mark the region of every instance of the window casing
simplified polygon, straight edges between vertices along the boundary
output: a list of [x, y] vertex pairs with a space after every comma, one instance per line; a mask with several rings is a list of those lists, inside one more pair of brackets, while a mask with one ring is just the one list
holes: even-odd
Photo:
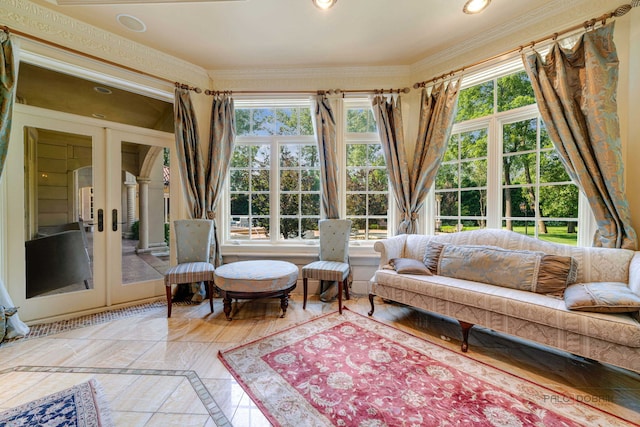
[[435, 203], [434, 228], [436, 233], [442, 233], [480, 228], [504, 228], [541, 239], [576, 245], [578, 238], [575, 227], [578, 223], [579, 192], [568, 176], [546, 132], [537, 108], [530, 83], [524, 70], [490, 79], [461, 90], [456, 119], [447, 149], [434, 186]]
[[[317, 224], [321, 216], [321, 185], [319, 155], [311, 117], [310, 100], [249, 100], [236, 103], [236, 121], [237, 135], [227, 182], [224, 233], [226, 243], [259, 245], [308, 244], [317, 243], [319, 237]], [[387, 237], [389, 232], [389, 187], [387, 170], [369, 99], [338, 99], [334, 106], [334, 115], [337, 119], [337, 150], [340, 175], [340, 217], [352, 219], [353, 223], [351, 238], [354, 245], [366, 245], [371, 241]]]
[[320, 218], [320, 176], [318, 152], [311, 122], [309, 101], [281, 103], [271, 102], [240, 104], [236, 106], [236, 122], [237, 136], [229, 172], [228, 187], [228, 226], [225, 240], [239, 242], [245, 241], [271, 243], [318, 239], [317, 223]]
[[345, 177], [344, 194], [345, 217], [352, 220], [352, 232], [351, 239], [357, 241], [372, 241], [387, 238], [389, 231], [389, 178], [383, 152], [372, 111], [368, 100], [345, 101], [345, 134], [344, 173]]

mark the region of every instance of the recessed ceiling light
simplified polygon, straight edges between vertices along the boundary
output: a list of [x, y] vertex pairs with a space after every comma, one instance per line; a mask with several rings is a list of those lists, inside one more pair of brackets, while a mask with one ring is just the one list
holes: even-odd
[[112, 91], [109, 89], [104, 87], [98, 86], [97, 86], [93, 88], [94, 90], [95, 91], [101, 94], [112, 94]]
[[312, 0], [312, 3], [317, 7], [323, 10], [326, 10], [334, 6], [337, 2], [337, 0]]
[[126, 14], [119, 14], [115, 17], [119, 23], [128, 29], [135, 32], [146, 32], [146, 25], [138, 18], [134, 16]]
[[474, 14], [478, 13], [482, 11], [489, 5], [491, 0], [468, 0], [465, 4], [463, 8], [463, 12], [467, 14]]

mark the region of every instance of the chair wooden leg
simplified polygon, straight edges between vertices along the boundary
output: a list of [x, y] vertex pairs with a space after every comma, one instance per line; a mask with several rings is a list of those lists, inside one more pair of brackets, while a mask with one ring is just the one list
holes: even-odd
[[208, 281], [207, 284], [207, 290], [206, 288], [207, 297], [209, 298], [211, 314], [212, 313], [214, 312], [213, 305], [213, 283], [212, 281]]
[[306, 309], [307, 298], [308, 292], [308, 280], [305, 276], [305, 278], [303, 278], [303, 310]]
[[167, 300], [168, 312], [167, 317], [169, 318], [171, 317], [172, 301], [172, 291], [171, 286], [170, 284], [165, 286], [166, 290]]
[[338, 281], [338, 285], [339, 289], [338, 290], [338, 294], [339, 314], [342, 314], [342, 299], [343, 287], [343, 283], [342, 281]]
[[348, 277], [344, 279], [343, 285], [345, 293], [346, 299], [347, 300], [351, 299], [350, 298], [349, 289]]

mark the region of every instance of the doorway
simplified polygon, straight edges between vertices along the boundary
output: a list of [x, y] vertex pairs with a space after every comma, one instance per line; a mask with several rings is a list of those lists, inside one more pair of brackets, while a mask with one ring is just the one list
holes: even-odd
[[179, 194], [171, 185], [170, 176], [178, 176], [177, 170], [172, 174], [174, 135], [170, 133], [135, 127], [22, 105], [15, 105], [10, 147], [11, 164], [6, 171], [9, 184], [7, 194], [11, 208], [8, 214], [8, 289], [24, 320], [50, 318], [164, 295], [163, 274], [169, 264], [170, 244], [168, 233], [171, 199]]

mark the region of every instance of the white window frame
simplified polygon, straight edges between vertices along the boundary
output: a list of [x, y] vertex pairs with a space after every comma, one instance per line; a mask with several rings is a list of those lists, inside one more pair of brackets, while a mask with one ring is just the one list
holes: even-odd
[[[241, 239], [237, 240], [229, 238], [230, 225], [228, 220], [230, 216], [230, 177], [228, 172], [225, 184], [225, 188], [219, 211], [219, 235], [222, 245], [227, 247], [233, 246], [232, 252], [242, 253], [254, 251], [268, 251], [279, 247], [284, 249], [296, 247], [312, 247], [301, 252], [315, 252], [319, 243], [318, 239], [278, 239], [279, 233], [279, 205], [278, 201], [279, 187], [279, 163], [272, 161], [270, 167], [270, 187], [278, 190], [270, 193], [270, 238], [262, 240]], [[367, 98], [336, 98], [330, 99], [336, 123], [338, 164], [340, 189], [339, 208], [341, 218], [346, 217], [346, 141], [353, 142], [364, 141], [380, 143], [378, 133], [374, 132], [346, 135], [346, 114], [347, 108], [360, 108], [371, 109], [371, 100]], [[315, 135], [294, 136], [271, 135], [267, 136], [236, 136], [236, 144], [250, 143], [271, 145], [271, 150], [278, 150], [279, 144], [284, 143], [317, 143]], [[312, 105], [310, 98], [289, 99], [284, 100], [274, 99], [248, 99], [241, 101], [236, 100], [234, 108], [254, 108], [280, 106], [282, 107]], [[388, 237], [395, 235], [397, 212], [390, 185], [389, 185]], [[368, 253], [377, 240], [350, 240], [350, 247], [361, 247]]]
[[[269, 187], [270, 187], [269, 215], [270, 233], [268, 239], [255, 240], [245, 239], [231, 239], [229, 219], [231, 218], [230, 207], [230, 169], [227, 173], [223, 195], [221, 200], [218, 218], [219, 228], [219, 237], [223, 246], [235, 246], [234, 252], [244, 252], [261, 248], [268, 250], [275, 247], [310, 246], [317, 246], [317, 240], [285, 239], [279, 239], [279, 160], [279, 148], [281, 144], [316, 144], [315, 135], [277, 135], [247, 135], [236, 136], [234, 145], [244, 144], [255, 145], [269, 145], [271, 152]], [[312, 104], [308, 97], [294, 98], [240, 98], [235, 99], [235, 109], [251, 108], [306, 107], [311, 108]], [[275, 193], [270, 189], [276, 189]]]
[[[334, 117], [342, 117], [338, 126], [338, 151], [341, 188], [340, 200], [341, 208], [341, 217], [346, 218], [346, 197], [347, 193], [346, 188], [346, 172], [347, 168], [346, 155], [346, 146], [350, 143], [360, 143], [381, 144], [380, 138], [378, 132], [354, 133], [349, 133], [346, 131], [347, 125], [347, 111], [350, 109], [358, 108], [371, 110], [371, 99], [367, 98], [348, 98], [341, 101]], [[392, 237], [395, 233], [397, 226], [396, 222], [397, 212], [395, 201], [390, 183], [388, 186], [387, 236]], [[350, 246], [357, 246], [372, 247], [377, 240], [350, 240]]]
[[[492, 139], [491, 135], [492, 131], [492, 122], [486, 117], [467, 121], [452, 129], [451, 135], [485, 129], [487, 130], [487, 137], [488, 141], [487, 152], [487, 193], [487, 203], [486, 220], [487, 227], [489, 227], [492, 202], [495, 198], [495, 192], [491, 191], [490, 186], [491, 179], [489, 175], [494, 169], [494, 161], [491, 157], [495, 148], [491, 146]], [[477, 189], [480, 187], [460, 187], [460, 176], [458, 176], [458, 185], [457, 189], [458, 195], [461, 191]], [[435, 200], [435, 181], [429, 194], [434, 198], [434, 209], [438, 208]], [[457, 161], [453, 163], [459, 166], [461, 162], [459, 154]], [[434, 211], [433, 226], [435, 230], [435, 220], [437, 219]], [[474, 159], [464, 159], [465, 163], [467, 161], [474, 160]], [[460, 205], [460, 200], [458, 200], [458, 205]]]
[[[488, 139], [487, 156], [487, 217], [486, 228], [502, 229], [502, 189], [502, 125], [539, 116], [537, 104], [527, 106], [502, 112], [497, 112], [487, 116], [454, 124], [452, 128], [451, 135], [462, 132], [474, 130], [486, 127]], [[525, 69], [518, 58], [489, 69], [485, 69], [463, 78], [460, 90], [511, 74], [516, 73]], [[591, 246], [592, 238], [596, 229], [596, 224], [587, 200], [581, 190], [579, 193], [577, 246]], [[426, 221], [428, 231], [434, 233], [436, 218], [435, 181], [427, 198]], [[494, 86], [494, 105], [497, 105], [497, 88]]]
[[[503, 133], [501, 132], [502, 126], [526, 120], [534, 119], [538, 120], [537, 129], [537, 142], [539, 142], [542, 122], [539, 111], [536, 104], [513, 110], [514, 114], [510, 114], [506, 117], [498, 119], [497, 123], [500, 142], [500, 160], [502, 160], [503, 152]], [[537, 157], [536, 162], [536, 182], [531, 185], [538, 197], [539, 203], [540, 187], [546, 186], [540, 183], [540, 161], [539, 156], [543, 153], [554, 149], [544, 149], [538, 146], [533, 150], [519, 152], [519, 154], [536, 153]], [[540, 218], [530, 217], [525, 220], [529, 222], [534, 222], [535, 228], [537, 221], [545, 218]], [[571, 218], [555, 218], [548, 219], [560, 221], [571, 221], [575, 219]], [[575, 184], [570, 180], [568, 181], [553, 183], [554, 185]], [[511, 218], [519, 221], [523, 221], [523, 216], [512, 215]], [[580, 201], [578, 201], [578, 226], [580, 226]], [[521, 188], [526, 187], [529, 185], [519, 185], [511, 188]], [[500, 175], [501, 189], [504, 189], [502, 182], [502, 174]], [[502, 203], [503, 191], [500, 191], [500, 202]], [[501, 219], [500, 228], [502, 220], [502, 212], [500, 212]], [[500, 168], [502, 168], [502, 161], [500, 161]], [[500, 209], [502, 209], [502, 204], [500, 204]]]
[[[220, 228], [224, 244], [236, 245], [267, 246], [313, 245], [317, 243], [310, 239], [280, 239], [280, 214], [279, 209], [280, 181], [279, 170], [280, 172], [279, 153], [280, 146], [286, 144], [316, 144], [316, 139], [314, 135], [273, 135], [263, 136], [236, 136], [235, 145], [266, 145], [270, 147], [269, 184], [270, 189], [269, 194], [269, 220], [270, 230], [268, 239], [230, 239], [230, 225], [228, 220], [231, 216], [230, 211], [230, 170], [227, 174], [225, 185], [225, 193], [223, 199], [224, 207], [221, 211], [223, 224]], [[236, 104], [236, 108], [254, 108], [289, 107], [293, 106], [302, 107], [311, 105], [308, 100], [306, 106], [303, 100], [283, 101], [279, 102], [269, 101], [246, 104]]]

